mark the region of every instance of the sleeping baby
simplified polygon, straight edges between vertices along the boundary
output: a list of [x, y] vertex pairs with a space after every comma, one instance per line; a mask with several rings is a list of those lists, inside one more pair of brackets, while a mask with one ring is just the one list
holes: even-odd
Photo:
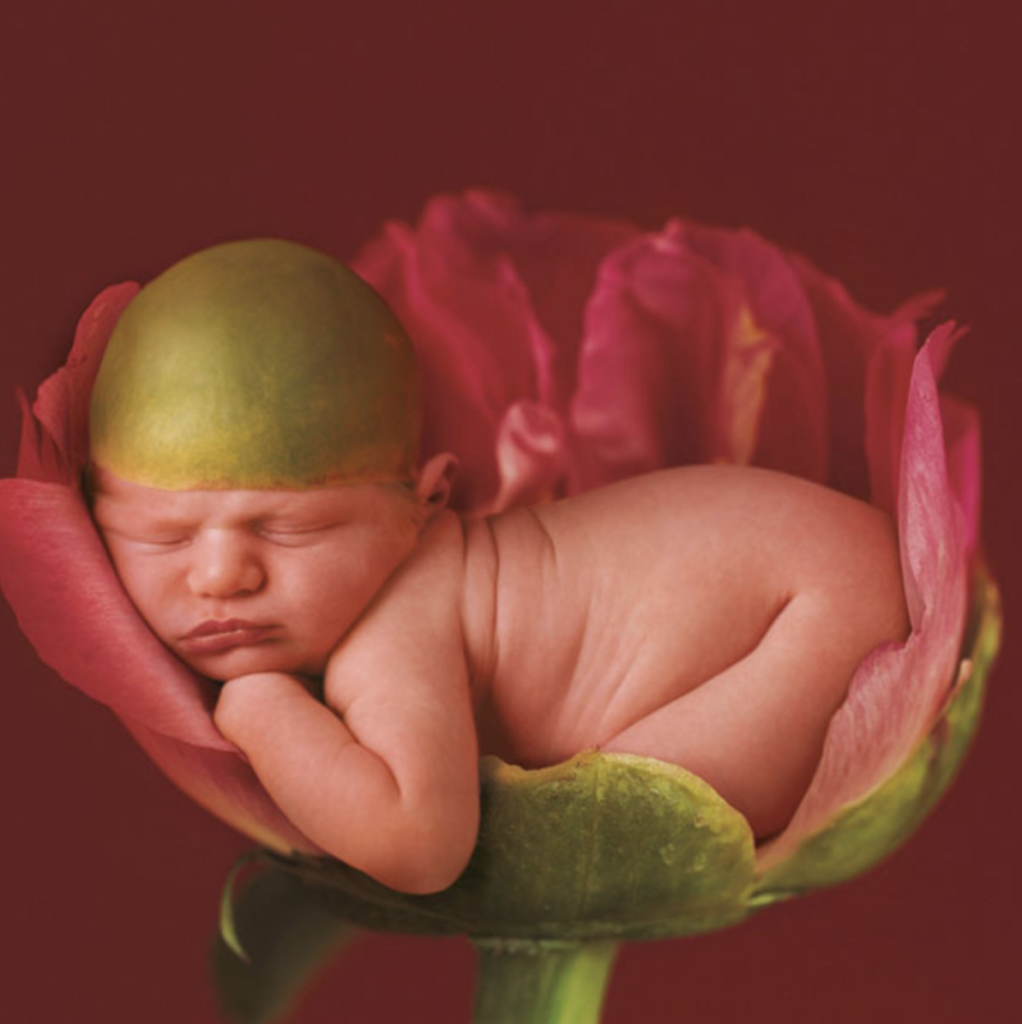
[[181, 261], [142, 290], [122, 316], [107, 349], [92, 398], [90, 490], [94, 517], [124, 587], [157, 637], [196, 672], [222, 682], [214, 722], [243, 753], [278, 806], [318, 846], [391, 887], [416, 894], [441, 890], [458, 878], [474, 848], [479, 817], [478, 758], [489, 753], [528, 768], [552, 764], [587, 749], [638, 754], [679, 764], [709, 782], [764, 838], [784, 828], [814, 774], [828, 724], [861, 660], [880, 643], [903, 640], [909, 630], [895, 529], [886, 514], [858, 500], [777, 471], [731, 466], [688, 466], [630, 479], [574, 497], [482, 518], [461, 518], [445, 506], [456, 460], [444, 453], [418, 464], [419, 405], [412, 349], [389, 309], [369, 287], [332, 259], [291, 243], [269, 240], [221, 245]]

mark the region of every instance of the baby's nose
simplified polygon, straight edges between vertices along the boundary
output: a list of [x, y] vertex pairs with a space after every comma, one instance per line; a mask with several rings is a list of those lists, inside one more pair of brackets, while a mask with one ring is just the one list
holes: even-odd
[[257, 592], [265, 583], [265, 571], [257, 554], [245, 540], [225, 533], [208, 535], [193, 545], [194, 557], [189, 570], [189, 585], [193, 592], [202, 596], [227, 597]]

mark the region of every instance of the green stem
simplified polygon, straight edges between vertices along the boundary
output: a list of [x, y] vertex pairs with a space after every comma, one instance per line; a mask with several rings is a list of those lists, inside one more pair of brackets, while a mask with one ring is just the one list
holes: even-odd
[[598, 1024], [604, 995], [617, 949], [617, 942], [564, 942], [516, 940], [476, 940], [478, 959], [474, 1024]]

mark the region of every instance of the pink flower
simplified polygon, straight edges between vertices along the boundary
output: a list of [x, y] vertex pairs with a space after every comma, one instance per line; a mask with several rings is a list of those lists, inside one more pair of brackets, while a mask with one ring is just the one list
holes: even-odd
[[[511, 199], [478, 192], [432, 200], [416, 227], [390, 223], [352, 264], [389, 301], [418, 348], [424, 385], [424, 456], [453, 449], [462, 462], [453, 501], [464, 514], [476, 515], [585, 490], [629, 475], [681, 463], [721, 461], [775, 467], [872, 501], [896, 517], [913, 631], [907, 642], [876, 650], [858, 669], [845, 704], [834, 717], [817, 773], [787, 831], [758, 850], [762, 868], [772, 867], [894, 772], [929, 732], [955, 691], [971, 564], [978, 542], [979, 446], [974, 411], [938, 391], [937, 381], [957, 334], [949, 324], [937, 329], [919, 349], [914, 322], [928, 307], [923, 299], [886, 318], [858, 307], [837, 282], [749, 232], [717, 230], [675, 221], [649, 234], [628, 224], [561, 214], [526, 215]], [[108, 334], [136, 287], [124, 284], [103, 292], [82, 318], [68, 364], [43, 385], [26, 421], [17, 478], [0, 481], [0, 581], [24, 631], [43, 659], [71, 683], [112, 708], [165, 772], [200, 803], [258, 841], [278, 850], [316, 851], [272, 803], [247, 765], [212, 725], [213, 687], [174, 659], [142, 624], [115, 577], [89, 518], [81, 488], [88, 396]]]

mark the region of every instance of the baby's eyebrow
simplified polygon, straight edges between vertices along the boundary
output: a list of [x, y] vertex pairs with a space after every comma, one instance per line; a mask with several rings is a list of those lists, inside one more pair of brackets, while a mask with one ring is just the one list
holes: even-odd
[[118, 516], [107, 518], [99, 517], [100, 524], [107, 529], [135, 534], [173, 534], [188, 533], [196, 528], [195, 524], [185, 520], [162, 519], [148, 519], [141, 515], [134, 515], [130, 517]]
[[188, 530], [194, 528], [195, 524], [191, 521], [183, 519], [171, 519], [165, 518], [150, 520], [146, 520], [144, 517], [139, 520], [139, 525], [144, 528], [161, 531], [179, 531]]
[[187, 517], [170, 515], [165, 510], [151, 511], [127, 506], [105, 493], [100, 493], [91, 510], [94, 519], [105, 528], [129, 527], [133, 530], [171, 531], [190, 528]]
[[314, 528], [322, 528], [332, 524], [338, 520], [339, 516], [335, 515], [329, 517], [325, 515], [299, 514], [280, 512], [254, 517], [245, 524], [259, 528], [283, 528], [307, 530]]

